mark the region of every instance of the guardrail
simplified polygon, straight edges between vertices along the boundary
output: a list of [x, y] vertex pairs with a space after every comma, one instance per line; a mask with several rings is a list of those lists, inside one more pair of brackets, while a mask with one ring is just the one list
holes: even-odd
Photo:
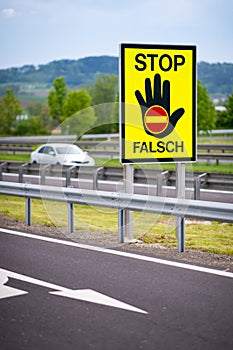
[[24, 136], [0, 137], [0, 144], [4, 144], [4, 145], [8, 144], [15, 145], [35, 145], [43, 143], [52, 142], [57, 142], [55, 143], [62, 142], [74, 142], [78, 139], [76, 135], [49, 135], [47, 136]]
[[[68, 187], [72, 178], [83, 178], [93, 179], [94, 185], [97, 190], [99, 180], [116, 181], [121, 181], [123, 178], [123, 167], [92, 167], [84, 166], [80, 167], [76, 166], [70, 167], [63, 167], [60, 165], [51, 165], [45, 166], [37, 164], [18, 162], [12, 162], [0, 161], [0, 182], [3, 178], [3, 173], [18, 174], [18, 182], [24, 182], [24, 174], [41, 176], [41, 183], [45, 183], [46, 176], [50, 176], [65, 177]], [[229, 191], [233, 191], [233, 175], [231, 174], [205, 173], [205, 176], [202, 176], [202, 173], [193, 173], [186, 171], [186, 185], [195, 189], [195, 198], [200, 198], [200, 189], [220, 190]], [[176, 180], [175, 171], [167, 171], [163, 172], [159, 170], [150, 169], [134, 168], [134, 183], [147, 184], [157, 184], [157, 188], [158, 194], [161, 193], [162, 185], [171, 186], [175, 186]]]
[[220, 160], [224, 160], [233, 161], [233, 145], [231, 144], [226, 144], [222, 145], [218, 144], [198, 144], [197, 148], [198, 152], [197, 157], [200, 161], [200, 159], [211, 160], [215, 160], [217, 165], [218, 164]]
[[[25, 143], [34, 145], [39, 143], [56, 142], [74, 142], [78, 139], [76, 135], [48, 135], [46, 136], [18, 136], [4, 137], [0, 137], [0, 144], [9, 144], [7, 143], [16, 144], [25, 144]], [[120, 136], [119, 133], [112, 133], [108, 134], [86, 134], [82, 136], [82, 140], [95, 140], [99, 139], [106, 140], [119, 139]], [[216, 130], [211, 130], [208, 135], [229, 135], [233, 134], [233, 129], [220, 129]], [[199, 131], [200, 136], [201, 135], [206, 135], [206, 131]]]
[[[59, 142], [63, 141], [64, 142], [70, 142], [76, 144], [84, 150], [88, 151], [92, 156], [97, 157], [101, 157], [113, 159], [114, 158], [119, 158], [119, 142], [113, 141], [79, 141], [75, 142], [75, 140], [62, 138]], [[220, 160], [229, 161], [233, 161], [233, 145], [229, 144], [222, 145], [216, 144], [217, 145], [209, 144], [198, 144], [197, 148], [198, 152], [197, 158], [199, 159], [211, 160], [215, 160], [218, 165]], [[5, 141], [0, 139], [0, 152], [12, 152], [13, 154], [20, 153], [29, 153], [33, 150], [33, 146], [37, 144], [34, 140], [29, 141], [23, 140], [19, 144], [20, 140], [16, 140], [16, 143], [12, 143], [13, 141], [8, 140], [8, 144], [3, 142]], [[52, 141], [55, 142], [55, 140]]]
[[[233, 129], [217, 129], [215, 130], [211, 130], [209, 133], [209, 135], [224, 135], [233, 134]], [[201, 135], [205, 135], [206, 133], [206, 131], [199, 131], [200, 136]]]
[[72, 233], [74, 229], [74, 204], [82, 204], [90, 206], [96, 206], [112, 208], [118, 210], [118, 240], [120, 243], [124, 242], [124, 237], [122, 237], [122, 224], [120, 219], [122, 210], [143, 211], [145, 212], [161, 214], [178, 217], [184, 217], [224, 222], [233, 222], [233, 205], [224, 203], [208, 202], [191, 200], [168, 198], [134, 194], [76, 189], [64, 187], [60, 188], [52, 186], [45, 186], [26, 184], [11, 183], [2, 181], [0, 184], [0, 194], [4, 195], [8, 195], [25, 198], [26, 218], [26, 224], [31, 226], [31, 199], [36, 199], [53, 201], [66, 202], [68, 206], [68, 232]]

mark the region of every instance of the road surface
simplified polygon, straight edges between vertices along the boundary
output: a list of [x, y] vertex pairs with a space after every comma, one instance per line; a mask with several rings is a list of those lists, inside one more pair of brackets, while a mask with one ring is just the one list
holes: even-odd
[[229, 350], [233, 348], [232, 328], [233, 324], [233, 273], [215, 270], [118, 251], [83, 245], [70, 241], [61, 240], [3, 229], [0, 230], [0, 349], [7, 349], [54, 349], [58, 350], [75, 349], [121, 350], [154, 349], [181, 349]]

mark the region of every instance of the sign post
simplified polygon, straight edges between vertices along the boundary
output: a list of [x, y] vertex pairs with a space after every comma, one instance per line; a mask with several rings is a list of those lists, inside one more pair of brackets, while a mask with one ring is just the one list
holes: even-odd
[[[185, 163], [177, 163], [176, 166], [176, 196], [179, 202], [179, 199], [185, 199]], [[178, 251], [180, 252], [184, 252], [185, 246], [185, 218], [180, 216], [176, 218], [176, 233], [178, 244]]]
[[[124, 167], [124, 190], [126, 193], [130, 193], [132, 194], [134, 190], [134, 168], [133, 164], [125, 164]], [[134, 236], [133, 229], [133, 218], [134, 214], [133, 211], [127, 210], [125, 210], [124, 223], [124, 231], [125, 229], [124, 236], [126, 237], [130, 240], [133, 240]]]
[[[196, 162], [196, 47], [191, 45], [169, 45], [135, 44], [121, 44], [120, 69], [120, 95], [121, 161], [122, 165], [145, 163], [163, 163], [170, 162], [177, 163], [177, 197], [181, 196], [181, 192], [185, 190], [185, 167], [184, 162]], [[180, 220], [179, 228], [183, 227], [180, 231], [184, 233], [184, 221]]]

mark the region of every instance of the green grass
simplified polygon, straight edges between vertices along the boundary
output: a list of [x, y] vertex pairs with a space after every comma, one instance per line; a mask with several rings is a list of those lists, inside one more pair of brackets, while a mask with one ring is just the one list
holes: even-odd
[[0, 160], [9, 161], [14, 161], [29, 162], [30, 160], [30, 155], [28, 154], [10, 154], [0, 153]]
[[[87, 229], [93, 231], [99, 231], [100, 229], [107, 233], [112, 232], [117, 232], [117, 211], [105, 208], [89, 207], [82, 205], [75, 205], [75, 223], [76, 229]], [[66, 203], [53, 202], [49, 201], [36, 200], [32, 199], [32, 222], [42, 224], [48, 226], [67, 227], [67, 207]], [[25, 199], [11, 196], [0, 196], [0, 214], [22, 221], [25, 221]]]
[[[193, 220], [190, 221], [186, 220], [186, 235], [185, 244], [186, 248], [219, 254], [233, 255], [233, 224], [211, 222], [197, 222]], [[150, 244], [157, 244], [168, 247], [177, 247], [176, 234], [175, 227], [177, 218], [141, 212], [134, 214], [134, 237], [140, 239], [144, 242]], [[82, 205], [74, 205], [74, 211], [76, 235], [81, 230], [91, 231], [95, 233], [111, 234], [115, 235], [117, 242], [118, 223], [117, 210], [97, 207], [90, 207]], [[62, 227], [67, 228], [67, 207], [66, 203], [51, 202], [47, 201], [32, 200], [32, 224], [37, 223], [49, 226], [55, 226], [58, 230]], [[0, 196], [0, 214], [19, 220], [25, 221], [25, 199], [8, 196]]]
[[[220, 254], [233, 255], [233, 225], [228, 223], [206, 222], [201, 223], [200, 221], [186, 220], [189, 224], [186, 224], [185, 233], [185, 247], [188, 249], [198, 250], [211, 253]], [[175, 219], [171, 220], [171, 222], [168, 222], [167, 218], [163, 217], [163, 218], [158, 220], [156, 227], [154, 227], [149, 231], [144, 234], [139, 238], [146, 243], [151, 244], [157, 244], [168, 247], [177, 247], [175, 224]]]
[[[197, 163], [192, 163], [186, 164], [186, 171], [201, 172], [211, 172], [229, 174], [233, 174], [233, 163], [222, 163], [218, 164], [205, 162], [195, 162]], [[171, 164], [167, 163], [168, 164], [157, 164], [159, 165], [151, 164], [147, 164], [135, 165], [136, 168], [166, 170], [171, 170], [175, 171], [176, 167], [175, 163]], [[117, 159], [113, 159], [111, 160], [99, 158], [95, 159], [97, 167], [98, 166], [110, 166], [117, 167], [122, 166], [119, 160]]]

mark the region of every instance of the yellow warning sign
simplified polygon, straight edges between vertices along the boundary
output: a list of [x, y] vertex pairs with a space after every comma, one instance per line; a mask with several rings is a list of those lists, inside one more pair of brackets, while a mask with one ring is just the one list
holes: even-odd
[[121, 163], [134, 163], [196, 161], [196, 47], [189, 45], [158, 45], [136, 44], [121, 44], [120, 65], [120, 86], [121, 118], [120, 122], [121, 128]]

